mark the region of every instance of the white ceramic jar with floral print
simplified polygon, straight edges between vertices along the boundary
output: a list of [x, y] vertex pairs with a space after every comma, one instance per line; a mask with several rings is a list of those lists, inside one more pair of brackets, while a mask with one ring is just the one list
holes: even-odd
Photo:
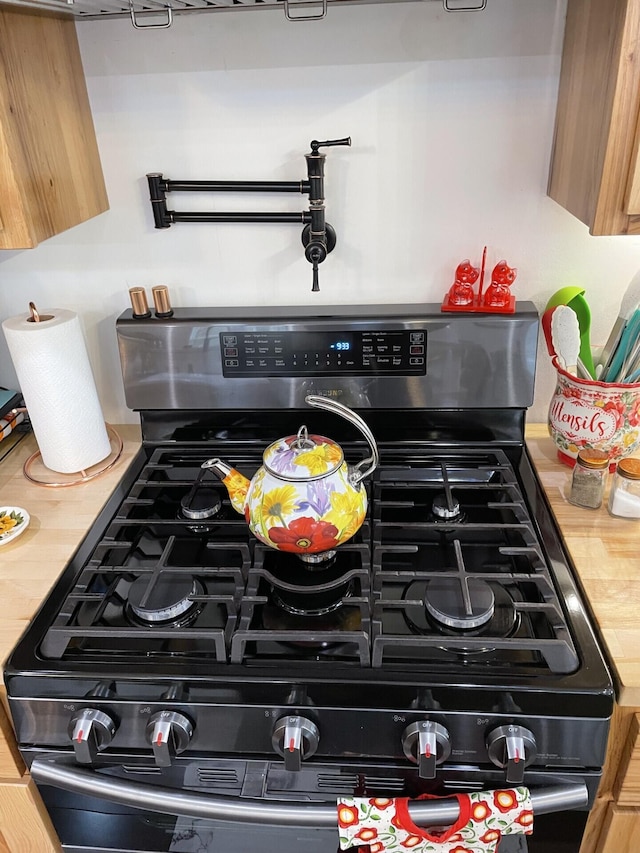
[[233, 508], [244, 515], [251, 530], [260, 541], [278, 550], [293, 553], [310, 562], [326, 559], [339, 546], [351, 538], [363, 524], [367, 508], [367, 493], [363, 481], [378, 465], [378, 453], [375, 441], [366, 423], [349, 408], [333, 400], [309, 394], [306, 398], [307, 404], [339, 414], [359, 428], [369, 444], [371, 456], [352, 466], [346, 462], [341, 447], [326, 437], [308, 433], [306, 426], [300, 427], [297, 434], [276, 440], [264, 452], [262, 466], [250, 480], [221, 459], [210, 459], [202, 465], [219, 475], [227, 488]]
[[560, 367], [558, 360], [553, 358], [557, 379], [555, 391], [551, 400], [548, 415], [549, 432], [557, 448], [557, 454], [560, 461], [573, 466], [578, 453], [581, 449], [594, 449], [606, 453], [610, 462], [610, 471], [615, 470], [616, 463], [621, 459], [637, 452], [640, 448], [640, 383], [609, 383], [579, 378], [571, 375]]

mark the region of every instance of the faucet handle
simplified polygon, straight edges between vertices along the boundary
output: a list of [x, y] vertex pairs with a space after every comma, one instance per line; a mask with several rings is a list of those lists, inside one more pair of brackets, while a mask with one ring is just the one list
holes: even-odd
[[318, 263], [314, 259], [312, 269], [312, 292], [319, 292], [320, 288], [319, 289], [319, 284]]
[[327, 253], [327, 248], [324, 242], [317, 240], [313, 240], [305, 247], [305, 256], [312, 265], [313, 272], [312, 285], [312, 292], [319, 292], [319, 284], [318, 265], [325, 260]]
[[351, 137], [345, 137], [345, 138], [334, 140], [327, 140], [323, 141], [313, 140], [310, 144], [312, 153], [317, 155], [319, 147], [342, 146], [351, 146]]

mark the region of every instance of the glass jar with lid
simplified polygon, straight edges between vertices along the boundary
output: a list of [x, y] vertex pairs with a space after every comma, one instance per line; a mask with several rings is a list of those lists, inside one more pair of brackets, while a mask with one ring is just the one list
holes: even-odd
[[640, 458], [632, 457], [627, 457], [618, 462], [611, 489], [608, 505], [608, 511], [614, 517], [640, 519]]
[[609, 460], [607, 453], [594, 449], [581, 449], [578, 454], [573, 472], [569, 501], [576, 506], [598, 509], [602, 504], [608, 474]]

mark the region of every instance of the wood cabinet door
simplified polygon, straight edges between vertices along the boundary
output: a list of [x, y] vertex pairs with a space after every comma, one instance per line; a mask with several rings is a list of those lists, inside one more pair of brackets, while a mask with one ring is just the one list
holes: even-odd
[[616, 793], [617, 804], [623, 807], [640, 807], [640, 714], [634, 714], [621, 763], [620, 778]]
[[74, 21], [40, 13], [32, 13], [0, 6], [0, 249], [32, 248], [41, 241], [82, 222], [108, 209], [108, 203], [80, 55]]
[[0, 783], [0, 853], [54, 853], [61, 853], [61, 846], [34, 782], [28, 777], [20, 783], [10, 784]]
[[633, 853], [640, 850], [640, 809], [625, 809], [613, 804], [609, 808], [602, 834], [596, 853]]
[[640, 112], [640, 0], [568, 0], [554, 142], [548, 191], [550, 196], [588, 226], [592, 235], [640, 234], [640, 173], [637, 137]]
[[0, 780], [11, 781], [17, 781], [22, 779], [25, 773], [25, 766], [20, 756], [15, 740], [12, 727], [6, 714], [1, 702], [0, 703]]

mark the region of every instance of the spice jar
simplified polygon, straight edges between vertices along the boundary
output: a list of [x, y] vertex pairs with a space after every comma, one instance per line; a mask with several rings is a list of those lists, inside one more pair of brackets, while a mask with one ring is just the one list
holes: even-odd
[[571, 489], [569, 497], [569, 501], [577, 506], [598, 509], [602, 504], [607, 477], [609, 464], [608, 455], [602, 451], [591, 449], [583, 449], [578, 453], [573, 471]]
[[612, 516], [624, 518], [640, 518], [640, 458], [628, 457], [619, 461], [615, 472], [608, 503], [608, 511]]

